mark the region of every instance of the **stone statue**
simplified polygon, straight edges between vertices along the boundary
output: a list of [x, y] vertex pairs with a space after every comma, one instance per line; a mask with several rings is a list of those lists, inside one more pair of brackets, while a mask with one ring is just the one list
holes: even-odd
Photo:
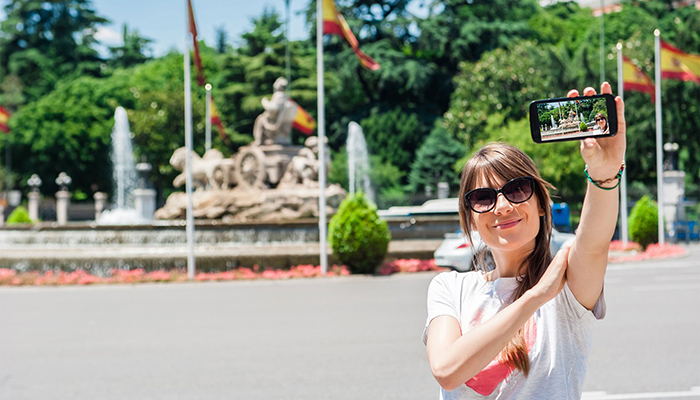
[[[317, 217], [322, 213], [333, 213], [347, 193], [337, 184], [326, 185], [324, 191], [327, 203], [326, 210], [319, 210], [319, 141], [317, 136], [307, 137], [303, 147], [291, 144], [291, 129], [298, 107], [284, 92], [288, 83], [283, 77], [274, 82], [274, 93], [271, 99], [262, 98], [264, 111], [255, 121], [252, 143], [242, 147], [230, 158], [225, 158], [218, 150], [210, 150], [201, 158], [196, 154], [192, 154], [192, 167], [195, 188], [193, 213], [195, 218], [216, 219], [228, 223], [259, 221], [278, 221]], [[155, 213], [155, 219], [168, 219], [185, 218], [187, 203], [186, 192], [175, 192], [169, 196], [164, 206]], [[170, 162], [178, 171], [184, 171], [187, 152], [185, 148], [175, 150]], [[185, 173], [176, 176], [173, 183], [176, 188], [185, 184]], [[327, 150], [324, 159], [326, 167], [330, 169], [330, 154]]]
[[[311, 136], [305, 140], [305, 147], [299, 150], [298, 154], [291, 159], [283, 176], [282, 177], [278, 187], [283, 188], [287, 188], [299, 185], [307, 187], [318, 187], [318, 176], [320, 165], [318, 157], [319, 149], [319, 141], [317, 136]], [[329, 171], [330, 167], [330, 159], [329, 152], [325, 151], [326, 165], [326, 170]]]
[[[226, 189], [235, 184], [233, 171], [234, 165], [233, 160], [229, 158], [224, 158], [223, 154], [217, 149], [210, 149], [201, 158], [194, 152], [192, 152], [192, 166], [193, 188], [207, 189], [207, 185], [213, 189]], [[186, 147], [181, 147], [176, 150], [171, 157], [169, 162], [175, 169], [183, 172], [174, 179], [173, 183], [174, 187], [179, 187], [185, 184], [186, 180], [186, 176], [184, 172], [185, 168], [187, 151]]]
[[262, 99], [262, 105], [265, 111], [256, 118], [253, 133], [256, 145], [263, 145], [276, 144], [287, 145], [291, 144], [291, 134], [292, 124], [297, 112], [297, 106], [285, 93], [287, 85], [287, 80], [283, 78], [278, 78], [273, 85], [274, 93], [269, 101], [266, 97]]
[[579, 128], [579, 119], [575, 112], [571, 109], [566, 119], [562, 120], [559, 121], [559, 128], [563, 130], [571, 128]]

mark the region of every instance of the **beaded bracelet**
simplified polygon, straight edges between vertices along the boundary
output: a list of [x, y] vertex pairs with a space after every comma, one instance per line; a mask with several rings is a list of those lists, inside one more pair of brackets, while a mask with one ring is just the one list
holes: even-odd
[[[625, 168], [625, 162], [623, 161], [619, 170], [616, 176], [610, 179], [604, 180], [593, 180], [590, 176], [588, 172], [588, 165], [585, 166], [584, 172], [588, 180], [595, 186], [603, 190], [612, 190], [618, 187], [620, 183], [623, 172]], [[619, 180], [615, 186], [609, 188], [600, 186], [611, 182], [615, 180]]]

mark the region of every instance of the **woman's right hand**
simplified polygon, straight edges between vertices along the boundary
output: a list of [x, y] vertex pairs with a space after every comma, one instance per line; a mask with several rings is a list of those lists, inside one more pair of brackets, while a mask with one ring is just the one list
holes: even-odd
[[533, 296], [539, 300], [542, 305], [555, 297], [560, 293], [563, 288], [566, 281], [566, 272], [568, 265], [568, 258], [570, 246], [566, 246], [558, 251], [553, 259], [537, 284], [529, 290]]

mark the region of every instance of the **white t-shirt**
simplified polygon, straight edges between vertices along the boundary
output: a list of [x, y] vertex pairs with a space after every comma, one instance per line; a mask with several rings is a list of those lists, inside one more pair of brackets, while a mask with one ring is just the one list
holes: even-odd
[[[580, 399], [586, 371], [592, 336], [592, 322], [605, 316], [606, 309], [603, 293], [591, 312], [578, 302], [566, 283], [559, 294], [536, 311], [525, 326], [524, 336], [530, 359], [530, 369], [528, 377], [518, 370], [498, 362], [498, 357], [473, 378], [454, 390], [448, 391], [441, 388], [440, 400], [495, 399]], [[458, 321], [463, 334], [493, 316], [510, 303], [511, 296], [517, 285], [516, 278], [499, 278], [493, 281], [487, 281], [481, 272], [474, 271], [466, 273], [445, 272], [438, 275], [431, 281], [428, 291], [428, 316], [423, 335], [423, 343], [427, 342], [429, 324], [434, 318], [444, 315], [452, 316]]]

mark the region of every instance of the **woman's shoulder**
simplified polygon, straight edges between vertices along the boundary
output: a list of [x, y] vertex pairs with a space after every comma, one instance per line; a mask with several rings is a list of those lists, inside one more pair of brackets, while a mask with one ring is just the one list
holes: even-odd
[[462, 287], [476, 285], [484, 281], [483, 273], [475, 270], [466, 272], [452, 271], [440, 272], [431, 280], [431, 286], [436, 286], [436, 285], [448, 287]]

